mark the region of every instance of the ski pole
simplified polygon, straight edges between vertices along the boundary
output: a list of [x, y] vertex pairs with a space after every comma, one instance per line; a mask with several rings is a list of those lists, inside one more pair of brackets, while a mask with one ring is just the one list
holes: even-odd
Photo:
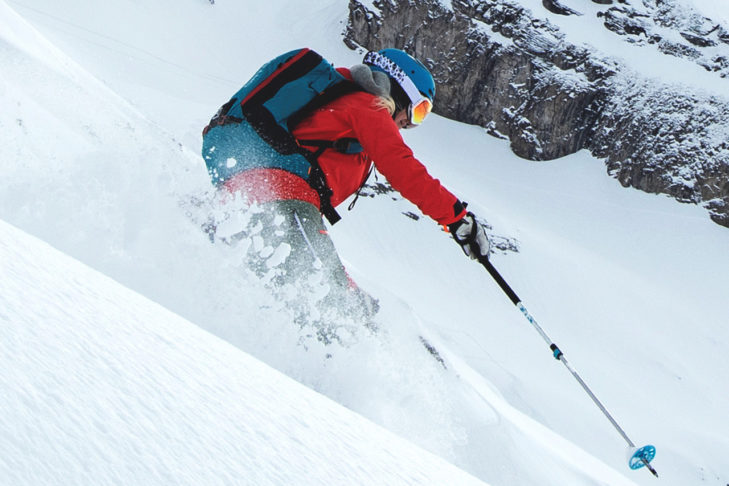
[[647, 445], [637, 449], [633, 442], [596, 396], [577, 372], [569, 363], [560, 349], [549, 337], [528, 311], [521, 300], [496, 269], [486, 257], [480, 257], [478, 260], [486, 269], [498, 285], [532, 325], [550, 347], [554, 358], [562, 362], [597, 406], [627, 443], [632, 453], [629, 462], [629, 468], [636, 469], [645, 466], [654, 476], [658, 477], [658, 473], [650, 464], [656, 453], [655, 446]]

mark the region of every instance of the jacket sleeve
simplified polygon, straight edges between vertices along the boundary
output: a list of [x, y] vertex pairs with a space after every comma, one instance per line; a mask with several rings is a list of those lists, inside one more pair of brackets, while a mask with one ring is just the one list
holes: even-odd
[[442, 225], [448, 225], [462, 218], [466, 212], [461, 202], [436, 179], [429, 174], [423, 164], [415, 158], [413, 152], [405, 143], [396, 124], [386, 110], [369, 105], [353, 114], [352, 126], [357, 138], [364, 150], [373, 160], [376, 168], [401, 195], [413, 203], [424, 213]]

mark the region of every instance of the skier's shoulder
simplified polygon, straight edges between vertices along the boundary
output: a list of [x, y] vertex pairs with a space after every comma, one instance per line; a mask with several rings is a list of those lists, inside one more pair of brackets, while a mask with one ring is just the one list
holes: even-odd
[[356, 91], [344, 95], [333, 102], [330, 106], [333, 109], [342, 112], [354, 122], [358, 121], [365, 122], [369, 124], [373, 123], [377, 124], [386, 122], [391, 119], [391, 115], [386, 106], [378, 96], [364, 91]]

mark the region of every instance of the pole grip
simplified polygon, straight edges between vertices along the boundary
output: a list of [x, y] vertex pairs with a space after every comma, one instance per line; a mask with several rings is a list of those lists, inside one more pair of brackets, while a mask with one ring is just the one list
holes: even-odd
[[496, 269], [490, 262], [487, 257], [480, 257], [478, 260], [486, 269], [499, 286], [504, 292], [516, 307], [521, 301], [521, 300]]

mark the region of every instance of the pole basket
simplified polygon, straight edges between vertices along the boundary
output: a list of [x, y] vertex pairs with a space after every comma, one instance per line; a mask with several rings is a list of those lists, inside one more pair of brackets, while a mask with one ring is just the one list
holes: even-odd
[[629, 461], [629, 467], [634, 470], [640, 469], [640, 468], [649, 464], [654, 458], [656, 454], [656, 448], [651, 445], [647, 445], [637, 449], [628, 452], [632, 452]]

